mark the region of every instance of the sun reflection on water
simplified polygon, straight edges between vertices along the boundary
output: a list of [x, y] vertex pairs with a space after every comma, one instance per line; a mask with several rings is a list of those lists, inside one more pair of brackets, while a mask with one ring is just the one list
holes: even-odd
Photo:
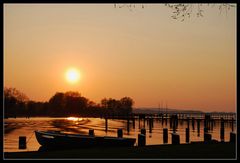
[[83, 119], [84, 118], [72, 117], [68, 117], [67, 120], [72, 121], [82, 121]]

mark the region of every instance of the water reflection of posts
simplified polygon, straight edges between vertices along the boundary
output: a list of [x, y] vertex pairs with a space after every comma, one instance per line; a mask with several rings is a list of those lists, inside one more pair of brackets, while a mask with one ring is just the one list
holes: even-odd
[[166, 119], [165, 124], [167, 127], [167, 124], [168, 114], [166, 114]]
[[211, 121], [211, 129], [210, 127], [211, 131], [213, 131], [214, 121], [214, 119], [209, 120]]
[[153, 118], [149, 118], [149, 133], [152, 133], [153, 122]]
[[205, 114], [204, 124], [204, 128], [207, 128], [207, 132], [209, 130], [210, 126], [210, 122], [211, 116], [209, 114]]
[[151, 123], [153, 129], [154, 127], [154, 118], [151, 118]]
[[105, 118], [105, 132], [107, 132], [108, 128], [108, 120], [109, 119]]
[[129, 135], [130, 127], [130, 121], [128, 117], [127, 122], [127, 132]]
[[173, 120], [172, 116], [173, 118], [172, 114], [169, 119], [170, 129], [172, 129], [172, 118]]
[[221, 122], [220, 133], [220, 138], [221, 142], [224, 142], [224, 120], [225, 119], [221, 118]]
[[233, 133], [234, 130], [234, 118], [232, 118], [231, 123], [231, 127]]
[[176, 123], [176, 128], [178, 128], [178, 115], [176, 113], [175, 117]]
[[197, 122], [197, 128], [198, 136], [200, 136], [200, 119], [198, 119]]
[[173, 133], [176, 133], [176, 121], [174, 117], [172, 121], [173, 123]]
[[182, 126], [184, 122], [183, 116], [179, 121], [180, 125]]
[[133, 129], [135, 129], [135, 119], [134, 115], [132, 119]]
[[162, 125], [163, 127], [164, 119], [164, 114], [162, 114]]
[[152, 126], [153, 125], [149, 124], [149, 133], [152, 133]]
[[146, 120], [144, 115], [143, 120], [143, 124], [144, 122], [143, 126], [145, 129], [145, 122]]
[[141, 124], [139, 123], [141, 123], [140, 118], [139, 116], [138, 122], [139, 126], [139, 130], [141, 128]]
[[193, 132], [195, 129], [195, 119], [196, 118], [192, 117], [192, 126]]

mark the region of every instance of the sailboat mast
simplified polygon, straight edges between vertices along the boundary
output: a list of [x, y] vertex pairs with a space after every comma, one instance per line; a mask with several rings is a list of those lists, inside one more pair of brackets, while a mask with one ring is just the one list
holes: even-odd
[[168, 107], [167, 102], [166, 100], [166, 113], [168, 111]]

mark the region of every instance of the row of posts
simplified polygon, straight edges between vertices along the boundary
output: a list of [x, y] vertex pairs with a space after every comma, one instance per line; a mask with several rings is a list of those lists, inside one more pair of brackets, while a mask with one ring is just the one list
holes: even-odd
[[[152, 133], [153, 125], [154, 125], [153, 121], [154, 119], [153, 117], [145, 118], [145, 115], [141, 115], [140, 117], [139, 115], [139, 129], [142, 128], [141, 125], [141, 119], [143, 119], [143, 128], [145, 128], [145, 124], [146, 120], [149, 127], [149, 133]], [[205, 114], [204, 123], [204, 127], [207, 132], [210, 130], [213, 130], [214, 124], [215, 126], [215, 121], [209, 114]], [[173, 132], [176, 132], [176, 130], [178, 127], [178, 121], [179, 121], [178, 116], [179, 115], [175, 114], [169, 117], [170, 128], [173, 129]], [[191, 120], [193, 132], [195, 129], [195, 123], [197, 120], [197, 128], [198, 136], [200, 136], [200, 119], [195, 120], [194, 116], [193, 118], [192, 116]], [[129, 134], [130, 130], [130, 120], [132, 121], [133, 129], [135, 129], [135, 118], [133, 117], [131, 118], [127, 118], [127, 131]], [[105, 118], [105, 130], [107, 133], [108, 127], [108, 118]], [[190, 128], [190, 119], [188, 116], [186, 120], [187, 122], [187, 128]], [[232, 117], [231, 124], [232, 131], [234, 131], [234, 120]], [[162, 115], [162, 125], [164, 122], [163, 116]], [[167, 118], [165, 121], [165, 122], [167, 126]], [[221, 122], [222, 120], [224, 118], [221, 118]], [[180, 122], [181, 123], [182, 123], [182, 119]]]
[[[212, 136], [211, 135], [208, 131], [213, 128], [214, 122], [210, 115], [206, 114], [204, 120], [204, 142], [208, 142], [212, 140]], [[178, 116], [173, 114], [170, 118], [170, 128], [173, 128], [172, 139], [172, 144], [179, 144], [180, 140], [179, 136], [176, 132], [176, 128], [178, 127]], [[145, 115], [142, 115], [139, 119], [139, 129], [140, 127], [140, 119], [144, 119], [144, 129], [141, 129], [141, 134], [138, 135], [139, 145], [141, 146], [146, 144], [146, 140], [145, 119]], [[224, 127], [224, 120], [225, 119], [221, 118], [220, 127], [220, 138], [221, 142], [224, 142], [224, 136], [225, 132]], [[24, 136], [20, 136], [19, 139], [19, 149], [25, 149], [26, 147], [26, 137]], [[188, 116], [187, 118], [186, 139], [186, 143], [190, 143], [190, 130], [189, 132], [190, 120]], [[237, 135], [233, 132], [234, 128], [234, 121], [232, 117], [232, 121], [231, 125], [232, 131], [230, 134], [230, 142], [235, 142], [236, 136]], [[163, 132], [163, 143], [168, 143], [168, 129], [164, 127]], [[147, 122], [149, 123], [149, 133], [152, 133], [153, 123], [154, 118], [150, 117]], [[200, 133], [200, 121], [198, 118], [197, 123], [197, 127], [198, 137]], [[127, 130], [128, 134], [130, 130], [129, 123], [130, 125], [130, 120], [128, 117], [127, 122]], [[108, 120], [106, 117], [105, 122], [105, 130], [107, 133], [108, 127]], [[195, 120], [193, 116], [192, 118], [192, 125], [193, 131], [195, 128]], [[122, 137], [123, 133], [121, 129], [119, 129], [118, 132], [118, 137]], [[94, 132], [91, 128], [89, 131], [89, 135], [94, 135]], [[135, 119], [133, 116], [132, 120], [133, 124], [133, 128], [135, 128]], [[164, 118], [163, 120], [162, 118], [162, 124], [163, 122]]]
[[[140, 132], [142, 133], [138, 134], [138, 146], [145, 146], [146, 144], [146, 129], [144, 128], [142, 128]], [[205, 125], [204, 130], [204, 142], [209, 142], [212, 140], [212, 136], [211, 135], [208, 131], [207, 127]], [[172, 137], [172, 144], [180, 144], [180, 136], [175, 132], [177, 131], [173, 130]], [[220, 135], [221, 142], [224, 142], [224, 119], [222, 118], [221, 120]], [[168, 143], [168, 130], [169, 129], [165, 128], [163, 130], [163, 142], [164, 144]], [[189, 127], [185, 129], [186, 137], [186, 143], [189, 143], [190, 141], [190, 131]], [[236, 134], [232, 132], [230, 134], [230, 142], [235, 142], [236, 136]], [[117, 132], [117, 136], [121, 138], [123, 137], [123, 133], [122, 129], [118, 129]], [[89, 130], [89, 135], [94, 136], [94, 130], [92, 129]], [[152, 126], [152, 124], [150, 124], [154, 122], [150, 121], [149, 120], [149, 125]], [[198, 126], [200, 126], [200, 122], [198, 120]], [[200, 130], [200, 127], [197, 128]]]
[[[210, 115], [205, 115], [204, 124], [204, 142], [207, 143], [211, 142], [212, 140], [212, 135], [208, 132], [210, 128], [213, 128], [213, 120]], [[170, 118], [170, 128], [173, 128], [172, 139], [172, 144], [180, 144], [180, 136], [176, 133], [176, 129], [178, 125], [178, 119], [177, 115], [172, 115]], [[221, 142], [224, 142], [224, 136], [225, 132], [224, 127], [224, 120], [225, 119], [221, 118], [220, 127], [220, 138]], [[147, 141], [142, 139], [146, 136], [145, 135], [146, 131], [143, 131], [146, 129], [141, 129], [141, 134], [138, 135], [139, 142], [140, 146], [144, 146], [142, 145]], [[188, 126], [185, 131], [186, 135], [186, 143], [189, 143], [190, 141], [190, 132], [189, 125], [190, 127], [189, 116], [187, 119], [187, 126]], [[230, 142], [234, 142], [235, 144], [236, 139], [236, 135], [233, 131], [233, 117], [232, 120], [232, 124], [231, 122], [232, 132], [230, 132]], [[163, 130], [163, 144], [168, 143], [168, 130], [169, 129], [165, 128]], [[197, 122], [197, 126], [198, 134], [200, 133], [200, 121], [198, 118]], [[192, 117], [192, 125], [193, 131], [195, 127], [194, 117]], [[150, 130], [151, 132], [151, 128], [150, 126]]]
[[[138, 134], [138, 146], [146, 146], [146, 130], [144, 127], [142, 130], [141, 128], [141, 132], [142, 133]], [[26, 137], [24, 136], [20, 136], [19, 139], [19, 149], [26, 149]], [[172, 144], [180, 144], [180, 135], [174, 132], [172, 134]], [[212, 140], [211, 133], [210, 135], [207, 131], [206, 133], [206, 128], [204, 128], [204, 142], [209, 142]], [[168, 143], [168, 130], [169, 129], [165, 128], [163, 130], [163, 143], [166, 144]], [[224, 121], [222, 121], [221, 124], [221, 141], [224, 141]], [[230, 142], [231, 142], [235, 143], [236, 139], [236, 134], [232, 132], [230, 134]], [[190, 137], [189, 128], [186, 128], [186, 143], [189, 143], [190, 141]], [[118, 129], [117, 132], [117, 137], [119, 138], [123, 138], [123, 131], [122, 129]], [[94, 129], [89, 129], [89, 136], [95, 136], [94, 133]]]
[[[141, 134], [138, 134], [138, 146], [145, 146], [146, 144], [146, 131], [145, 129], [141, 129]], [[172, 144], [180, 144], [180, 138], [179, 134], [173, 132], [172, 135]], [[204, 143], [210, 143], [212, 140], [212, 135], [209, 133], [205, 132], [204, 135]], [[168, 143], [168, 130], [169, 129], [165, 128], [163, 130], [163, 143], [166, 144]], [[236, 141], [236, 133], [232, 132], [230, 132], [230, 141], [231, 143], [235, 143]], [[190, 137], [189, 128], [186, 128], [186, 143], [190, 143]], [[225, 139], [221, 139], [222, 143], [224, 140]], [[222, 138], [222, 135], [221, 136]]]
[[[213, 128], [214, 122], [210, 115], [206, 113], [204, 120], [204, 142], [208, 142], [212, 141], [212, 137], [210, 133], [209, 134], [209, 130]], [[175, 114], [170, 117], [170, 126], [173, 130], [172, 137], [172, 144], [180, 144], [180, 136], [176, 133], [176, 129], [178, 126], [178, 116]], [[145, 119], [145, 115], [141, 115], [141, 117], [139, 117], [139, 125], [140, 123], [140, 119], [144, 119], [144, 127], [145, 128], [141, 129], [141, 134], [138, 134], [138, 145], [141, 146], [145, 146], [146, 142], [146, 138]], [[187, 127], [185, 131], [186, 135], [186, 143], [190, 143], [190, 119], [191, 118], [187, 117]], [[224, 120], [222, 117], [221, 119], [220, 134], [220, 138], [221, 142], [224, 142]], [[163, 142], [164, 144], [168, 143], [168, 129], [164, 127], [163, 132]], [[233, 131], [233, 117], [232, 120], [232, 131], [230, 134], [230, 142], [235, 142], [236, 136], [236, 135]], [[147, 122], [149, 126], [149, 133], [152, 133], [153, 124], [153, 119], [154, 118], [150, 117]], [[200, 134], [200, 119], [197, 119], [197, 127], [198, 137]], [[118, 137], [122, 137], [123, 135], [122, 129], [118, 129]], [[192, 117], [192, 125], [193, 131], [195, 128], [195, 119], [196, 118]], [[127, 131], [129, 134], [129, 117], [127, 120]], [[105, 122], [105, 126], [106, 132], [108, 127], [108, 122], [106, 118]], [[133, 116], [132, 120], [133, 124], [133, 128], [135, 128], [135, 119]]]
[[[145, 146], [146, 144], [146, 129], [141, 129], [141, 134], [138, 134], [138, 146]], [[172, 134], [172, 144], [180, 144], [180, 138], [179, 134], [178, 134], [174, 132]], [[165, 128], [163, 130], [163, 143], [166, 144], [168, 143], [168, 130], [169, 129]], [[186, 128], [186, 142], [189, 142], [189, 130], [190, 129]]]
[[[211, 131], [215, 122], [214, 121], [211, 117], [210, 115], [206, 114], [204, 120], [204, 142], [208, 142], [212, 141], [212, 137], [210, 133], [209, 132], [210, 129]], [[180, 136], [176, 133], [176, 129], [178, 126], [178, 117], [176, 114], [169, 117], [171, 118], [169, 119], [170, 123], [170, 128], [174, 129], [173, 130], [172, 137], [172, 144], [180, 144]], [[138, 145], [141, 146], [145, 146], [146, 142], [146, 136], [145, 121], [145, 117], [143, 114], [140, 118], [139, 116], [139, 129], [140, 127], [140, 119], [143, 119], [144, 121], [144, 127], [145, 128], [141, 129], [141, 134], [138, 134]], [[190, 141], [190, 119], [191, 118], [187, 117], [187, 127], [185, 131], [186, 135], [186, 143], [189, 143]], [[221, 142], [224, 142], [224, 120], [225, 119], [221, 118], [220, 137]], [[165, 128], [163, 130], [163, 144], [168, 143], [168, 130], [169, 129]], [[149, 117], [147, 122], [149, 126], [149, 133], [152, 133], [153, 123], [153, 118], [151, 117]], [[235, 142], [236, 134], [232, 132], [231, 131], [230, 136], [230, 142]], [[200, 134], [200, 119], [197, 119], [197, 127], [198, 137]], [[195, 119], [196, 118], [192, 117], [192, 127], [194, 131], [195, 129]], [[127, 130], [129, 133], [129, 119], [127, 119]], [[135, 128], [135, 120], [133, 117], [133, 128]], [[233, 132], [233, 117], [232, 119], [232, 130]], [[107, 119], [106, 121], [106, 131], [107, 129]]]

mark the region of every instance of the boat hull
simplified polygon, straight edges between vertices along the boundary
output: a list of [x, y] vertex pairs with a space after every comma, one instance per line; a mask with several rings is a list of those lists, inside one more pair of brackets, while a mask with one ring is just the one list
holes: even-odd
[[45, 147], [68, 147], [72, 148], [91, 147], [96, 146], [109, 147], [118, 146], [116, 147], [123, 146], [134, 146], [136, 139], [134, 138], [127, 138], [107, 137], [100, 137], [84, 135], [71, 134], [55, 133], [39, 131], [35, 131], [35, 134], [36, 138], [40, 145], [44, 146]]

